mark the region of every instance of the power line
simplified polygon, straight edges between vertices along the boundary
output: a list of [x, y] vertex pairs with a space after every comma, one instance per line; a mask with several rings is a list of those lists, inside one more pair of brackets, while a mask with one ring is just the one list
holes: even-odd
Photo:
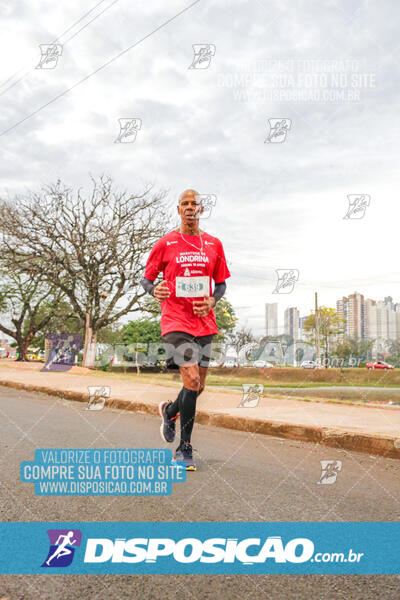
[[[113, 2], [112, 2], [107, 6], [99, 13], [89, 21], [76, 32], [71, 36], [64, 42], [61, 44], [64, 46], [72, 39], [82, 31], [105, 12], [113, 5], [120, 0], [113, 0]], [[54, 43], [56, 42], [51, 42]]]
[[4, 85], [14, 77], [24, 70], [25, 69], [21, 68], [12, 75], [10, 76], [5, 80], [1, 83], [0, 82], [0, 87], [2, 87]]
[[7, 88], [0, 93], [0, 97], [5, 94], [5, 93], [27, 77], [30, 72], [31, 74], [32, 69], [27, 70], [24, 75], [20, 78], [7, 87]]
[[70, 91], [89, 79], [91, 77], [105, 68], [127, 52], [141, 43], [185, 12], [201, 0], [195, 0], [195, 1], [167, 20], [160, 25], [151, 32], [127, 48], [116, 55], [108, 61], [65, 90], [52, 99], [7, 129], [0, 133], [0, 137], [4, 135], [26, 121], [57, 100], [65, 95]]
[[[101, 4], [107, 0], [100, 0], [93, 8], [88, 11], [74, 23], [68, 28], [57, 38], [50, 43], [55, 44], [67, 33], [72, 29]], [[90, 24], [100, 16], [114, 4], [119, 0], [114, 0], [111, 4], [104, 9], [74, 34], [61, 45], [65, 45], [83, 30]], [[10, 85], [4, 90], [0, 93], [0, 97], [6, 93], [10, 89], [26, 78], [34, 69], [28, 69], [22, 77], [14, 82]], [[2, 83], [1, 82], [0, 87], [1, 87], [7, 83], [11, 79], [16, 75], [24, 69], [21, 69], [15, 73]]]
[[88, 15], [94, 10], [101, 4], [107, 0], [100, 0], [99, 2], [88, 11], [79, 19], [72, 25], [68, 28], [57, 38], [52, 42], [50, 43], [54, 44], [58, 42], [62, 37], [72, 29]]

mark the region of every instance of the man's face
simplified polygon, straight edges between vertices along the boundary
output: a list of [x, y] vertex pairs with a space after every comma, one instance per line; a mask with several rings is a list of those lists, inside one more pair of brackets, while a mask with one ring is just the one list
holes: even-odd
[[182, 197], [178, 206], [178, 212], [181, 217], [183, 223], [193, 223], [194, 221], [199, 219], [200, 215], [203, 211], [203, 208], [201, 204], [201, 200], [199, 195], [188, 194]]

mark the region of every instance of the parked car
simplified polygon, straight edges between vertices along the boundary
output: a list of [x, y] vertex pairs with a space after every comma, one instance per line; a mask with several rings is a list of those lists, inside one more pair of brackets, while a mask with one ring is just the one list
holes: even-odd
[[41, 352], [40, 348], [35, 348], [29, 347], [27, 350], [26, 356], [29, 361], [42, 361], [44, 357], [44, 353]]
[[141, 366], [144, 367], [157, 367], [159, 364], [159, 360], [156, 358], [146, 358], [143, 362]]
[[264, 360], [256, 360], [255, 362], [254, 360], [253, 366], [257, 368], [272, 368], [274, 365], [271, 363]]
[[245, 361], [240, 361], [240, 362], [239, 366], [242, 367], [248, 368], [249, 367], [253, 367], [253, 363], [251, 361], [247, 361], [247, 360]]
[[224, 367], [231, 368], [237, 367], [238, 365], [237, 359], [231, 358], [233, 359], [228, 358], [223, 365]]
[[304, 369], [315, 369], [317, 366], [316, 362], [311, 360], [306, 360], [308, 361], [303, 361], [300, 366]]
[[223, 366], [223, 361], [213, 360], [211, 360], [209, 364], [210, 367], [219, 367]]
[[377, 361], [375, 362], [371, 362], [366, 364], [366, 368], [369, 369], [377, 369], [390, 370], [395, 368], [391, 365], [382, 361]]

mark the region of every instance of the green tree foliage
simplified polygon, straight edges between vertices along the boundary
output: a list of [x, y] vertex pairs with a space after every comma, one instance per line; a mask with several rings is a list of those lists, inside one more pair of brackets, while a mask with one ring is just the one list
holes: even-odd
[[214, 309], [216, 320], [217, 325], [219, 332], [218, 336], [216, 336], [215, 341], [222, 341], [230, 333], [234, 331], [238, 319], [236, 316], [234, 309], [231, 303], [224, 297], [216, 303]]
[[[342, 334], [345, 321], [333, 308], [322, 306], [318, 308], [319, 322], [319, 334], [321, 347], [324, 351], [325, 359], [327, 362], [331, 343], [334, 337]], [[308, 340], [312, 343], [316, 344], [316, 328], [315, 313], [308, 316], [304, 324], [304, 330], [306, 333]]]
[[109, 325], [100, 330], [98, 337], [98, 342], [105, 344], [108, 344], [112, 346], [123, 343], [123, 328], [118, 322]]
[[125, 345], [140, 343], [141, 344], [158, 343], [162, 342], [160, 327], [159, 323], [155, 320], [140, 318], [130, 322], [122, 328], [122, 340]]
[[397, 341], [391, 340], [388, 345], [388, 349], [390, 354], [388, 361], [391, 364], [395, 367], [400, 367], [400, 341], [396, 340]]
[[84, 338], [84, 329], [81, 324], [81, 320], [75, 313], [68, 301], [64, 300], [56, 302], [51, 302], [43, 303], [39, 312], [42, 314], [46, 314], [46, 312], [51, 312], [51, 316], [47, 324], [38, 331], [31, 343], [31, 346], [38, 347], [42, 350], [44, 350], [46, 336], [50, 333], [57, 333], [80, 334]]
[[342, 358], [345, 364], [350, 364], [351, 359], [355, 359], [357, 361], [368, 361], [372, 359], [372, 349], [374, 342], [373, 340], [366, 340], [355, 337], [351, 337], [337, 343], [335, 349], [335, 355], [340, 358]]
[[[238, 319], [237, 318], [233, 307], [229, 301], [224, 297], [215, 305], [214, 310], [219, 334], [214, 339], [221, 342], [225, 337], [228, 334], [234, 330]], [[150, 320], [160, 323], [161, 313], [161, 305], [151, 296], [147, 296], [143, 303], [143, 310]]]

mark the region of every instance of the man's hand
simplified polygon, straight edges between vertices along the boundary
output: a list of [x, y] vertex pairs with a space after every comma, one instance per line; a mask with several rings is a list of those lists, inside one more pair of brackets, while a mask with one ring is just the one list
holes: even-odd
[[170, 296], [170, 291], [169, 289], [166, 281], [163, 281], [155, 287], [153, 293], [154, 298], [160, 303], [164, 300]]
[[202, 300], [193, 300], [193, 310], [196, 315], [200, 317], [206, 316], [215, 305], [215, 301], [214, 297], [210, 297], [206, 294]]

